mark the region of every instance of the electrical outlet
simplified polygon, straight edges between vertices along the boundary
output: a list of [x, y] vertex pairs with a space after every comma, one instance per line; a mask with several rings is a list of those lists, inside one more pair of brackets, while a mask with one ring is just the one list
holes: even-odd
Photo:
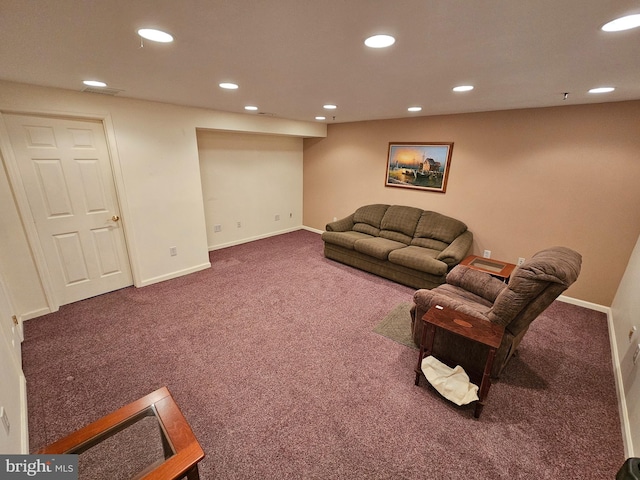
[[483, 255], [484, 258], [491, 258], [491, 251], [489, 250], [484, 250]]
[[223, 227], [219, 224], [215, 225], [214, 226], [214, 232], [216, 233], [221, 232], [222, 228]]
[[638, 357], [640, 354], [640, 343], [637, 345], [633, 355], [633, 364], [636, 365], [638, 358]]
[[177, 247], [175, 246], [173, 246], [169, 248], [170, 256], [176, 256], [177, 254]]
[[276, 214], [278, 215], [275, 215], [275, 221], [279, 221], [280, 219], [280, 215]]
[[237, 223], [237, 228], [241, 228], [241, 223], [239, 220]]
[[522, 265], [525, 261], [525, 258], [521, 257], [519, 257], [517, 263], [518, 266]]
[[337, 217], [334, 216], [333, 219], [334, 222], [337, 221]]
[[631, 327], [628, 334], [628, 339], [630, 343], [632, 339], [637, 329], [637, 328], [635, 325]]

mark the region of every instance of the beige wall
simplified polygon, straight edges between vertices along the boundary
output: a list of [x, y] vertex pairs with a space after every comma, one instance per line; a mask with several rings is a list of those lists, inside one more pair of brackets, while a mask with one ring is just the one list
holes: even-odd
[[[463, 220], [474, 234], [473, 254], [491, 249], [493, 257], [513, 262], [549, 246], [562, 245], [575, 249], [583, 255], [583, 269], [579, 279], [566, 293], [569, 297], [606, 306], [610, 306], [640, 231], [640, 101], [388, 120], [329, 125], [327, 138], [304, 140], [304, 224], [321, 230], [334, 217], [344, 217], [362, 205], [370, 203], [404, 204], [437, 211]], [[384, 187], [388, 142], [424, 142], [454, 142], [447, 190], [445, 194], [389, 187]]]
[[[197, 135], [208, 244], [210, 250], [221, 248], [255, 239], [299, 229], [302, 223], [303, 139], [295, 137], [222, 132], [218, 131], [198, 130]], [[214, 225], [220, 225], [221, 231], [215, 232]]]

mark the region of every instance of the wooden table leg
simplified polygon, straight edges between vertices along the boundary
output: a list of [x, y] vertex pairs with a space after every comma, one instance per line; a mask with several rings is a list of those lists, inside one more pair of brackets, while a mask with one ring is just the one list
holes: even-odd
[[187, 477], [186, 475], [187, 480], [200, 480], [198, 467], [196, 464], [193, 468], [187, 472]]
[[491, 347], [489, 350], [478, 394], [479, 399], [476, 404], [474, 415], [475, 418], [479, 418], [483, 408], [489, 389], [491, 385], [491, 380], [490, 376], [496, 353], [496, 349]]
[[415, 386], [419, 385], [420, 376], [422, 373], [421, 364], [424, 357], [431, 355], [433, 348], [434, 339], [435, 335], [435, 327], [434, 325], [423, 322], [423, 329], [421, 341], [420, 350], [419, 356], [415, 371], [416, 372], [415, 381]]

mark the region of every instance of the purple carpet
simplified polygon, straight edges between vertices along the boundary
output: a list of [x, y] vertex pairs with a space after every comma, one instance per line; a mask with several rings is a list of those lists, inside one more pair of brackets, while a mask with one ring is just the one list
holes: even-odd
[[372, 331], [397, 304], [410, 301], [414, 290], [323, 258], [320, 235], [299, 231], [210, 253], [211, 269], [140, 289], [131, 287], [63, 307], [57, 312], [25, 323], [24, 368], [28, 384], [30, 447], [33, 451], [162, 386], [168, 387], [207, 455], [200, 465], [201, 479], [425, 479], [613, 479], [624, 456], [605, 314], [555, 301], [533, 324], [499, 382], [494, 383], [480, 420], [473, 419], [473, 406], [455, 407], [425, 385], [413, 386], [417, 352]]

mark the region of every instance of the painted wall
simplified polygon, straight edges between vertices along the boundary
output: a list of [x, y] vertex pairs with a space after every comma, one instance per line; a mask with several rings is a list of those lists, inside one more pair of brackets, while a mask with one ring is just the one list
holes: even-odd
[[[196, 133], [198, 128], [270, 135], [307, 136], [324, 136], [327, 128], [322, 124], [291, 121], [246, 114], [234, 114], [172, 105], [4, 82], [0, 82], [0, 112], [48, 113], [75, 116], [104, 117], [108, 133], [112, 138], [112, 152], [116, 182], [135, 284], [142, 286], [189, 273], [209, 266], [207, 235]], [[13, 196], [8, 187], [5, 168], [0, 171], [0, 228], [0, 268], [14, 297], [16, 310], [23, 320], [46, 313], [48, 309]], [[169, 246], [177, 246], [178, 256], [169, 255]]]
[[[281, 136], [233, 133], [214, 131], [198, 130], [197, 135], [208, 244], [211, 250], [300, 228], [302, 223], [303, 142], [301, 138]], [[221, 231], [215, 232], [214, 225], [220, 225]]]
[[[638, 456], [640, 452], [640, 400], [640, 357], [636, 365], [633, 364], [633, 355], [640, 342], [640, 237], [639, 237], [611, 307], [612, 316], [615, 320], [615, 336], [614, 340], [620, 363], [620, 377], [622, 381], [628, 419], [628, 424], [632, 426], [630, 433], [632, 438], [627, 442], [631, 447], [628, 456]], [[634, 325], [637, 330], [629, 339], [629, 332]]]
[[26, 392], [26, 381], [22, 370], [21, 351], [22, 331], [21, 324], [15, 325], [12, 319], [14, 313], [12, 303], [8, 290], [5, 285], [2, 274], [0, 274], [0, 404], [9, 423], [9, 429], [5, 427], [4, 423], [0, 421], [0, 453], [7, 454], [13, 454], [28, 453], [28, 440]]
[[[518, 257], [528, 257], [549, 246], [562, 245], [575, 249], [583, 255], [583, 269], [577, 282], [566, 292], [567, 296], [605, 306], [610, 306], [640, 231], [640, 160], [640, 101], [401, 119], [329, 125], [327, 138], [304, 140], [304, 225], [321, 230], [334, 217], [342, 218], [362, 205], [372, 203], [405, 204], [444, 213], [465, 222], [474, 234], [473, 254], [491, 249], [493, 257], [515, 263]], [[385, 187], [388, 142], [437, 142], [455, 142], [446, 194], [389, 187]]]

